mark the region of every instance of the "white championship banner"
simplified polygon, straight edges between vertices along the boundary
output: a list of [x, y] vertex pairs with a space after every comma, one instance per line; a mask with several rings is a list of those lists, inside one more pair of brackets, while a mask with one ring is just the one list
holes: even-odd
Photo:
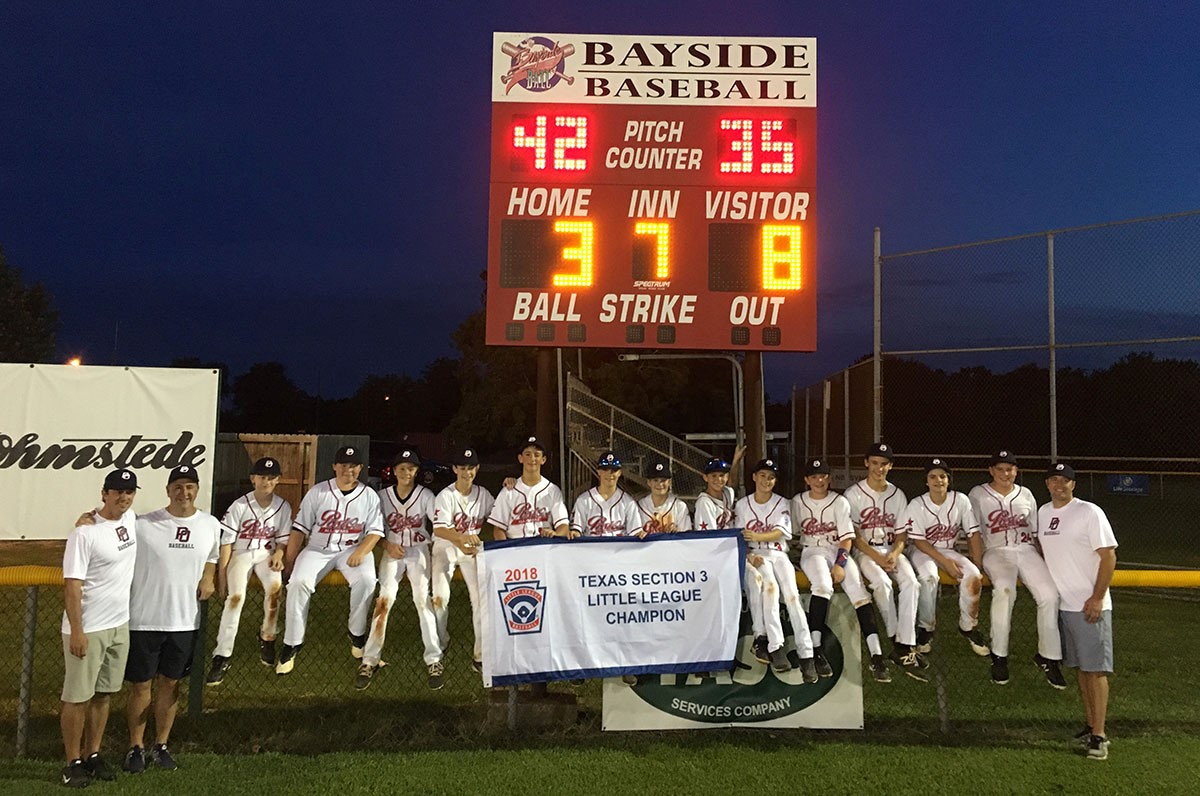
[[737, 642], [745, 543], [735, 530], [651, 536], [645, 540], [620, 537], [588, 537], [577, 539], [529, 539], [487, 543], [478, 571], [483, 617], [483, 680], [487, 687], [553, 680], [656, 673], [708, 671], [732, 666]]
[[66, 538], [80, 513], [99, 505], [104, 475], [117, 468], [131, 468], [137, 475], [141, 489], [133, 509], [141, 514], [161, 507], [167, 503], [166, 480], [171, 469], [184, 463], [197, 467], [201, 478], [197, 506], [207, 509], [211, 501], [220, 373], [210, 369], [149, 368], [90, 366], [0, 364], [0, 495], [0, 541]]

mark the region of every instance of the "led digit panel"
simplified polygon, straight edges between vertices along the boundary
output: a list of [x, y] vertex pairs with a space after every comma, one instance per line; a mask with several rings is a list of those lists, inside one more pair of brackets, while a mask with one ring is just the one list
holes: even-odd
[[815, 350], [816, 237], [815, 232], [815, 41], [811, 39], [730, 39], [536, 34], [495, 34], [486, 339], [489, 344], [545, 346], [806, 351]]

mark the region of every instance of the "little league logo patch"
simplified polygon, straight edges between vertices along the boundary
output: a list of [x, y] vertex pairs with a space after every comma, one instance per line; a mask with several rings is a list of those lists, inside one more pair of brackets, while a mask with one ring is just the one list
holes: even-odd
[[543, 36], [531, 36], [517, 44], [503, 43], [500, 51], [512, 59], [508, 72], [500, 77], [507, 95], [517, 85], [531, 92], [543, 92], [552, 88], [561, 81], [573, 86], [575, 78], [565, 73], [566, 59], [574, 54], [575, 48], [570, 44], [561, 45]]
[[509, 635], [517, 635], [541, 633], [543, 612], [547, 589], [537, 580], [506, 583], [503, 589], [497, 591]]

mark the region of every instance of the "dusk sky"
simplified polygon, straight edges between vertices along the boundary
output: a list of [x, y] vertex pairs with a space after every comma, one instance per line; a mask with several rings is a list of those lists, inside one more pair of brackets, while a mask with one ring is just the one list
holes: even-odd
[[1200, 208], [1200, 11], [1195, 3], [675, 3], [614, 1], [586, 4], [294, 2], [288, 3], [6, 3], [0, 24], [0, 243], [10, 263], [48, 286], [62, 315], [60, 350], [94, 364], [166, 365], [176, 356], [225, 361], [235, 377], [256, 361], [281, 360], [301, 387], [331, 398], [352, 393], [368, 373], [417, 373], [434, 358], [453, 354], [450, 333], [479, 304], [486, 259], [491, 33], [501, 31], [718, 36], [811, 36], [817, 38], [819, 352], [771, 355], [765, 359], [768, 389], [777, 398], [847, 365], [871, 348], [871, 235], [880, 226], [885, 253]]

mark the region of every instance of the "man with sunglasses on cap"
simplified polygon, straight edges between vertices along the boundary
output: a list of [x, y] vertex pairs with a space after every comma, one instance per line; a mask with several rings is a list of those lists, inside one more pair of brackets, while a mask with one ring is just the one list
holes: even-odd
[[850, 554], [855, 538], [849, 501], [829, 488], [831, 469], [827, 461], [813, 458], [806, 465], [803, 478], [809, 490], [797, 494], [791, 501], [791, 512], [794, 531], [799, 531], [803, 546], [800, 559], [801, 567], [811, 585], [808, 620], [814, 647], [814, 663], [820, 677], [832, 677], [832, 668], [822, 652], [822, 640], [829, 631], [827, 624], [828, 608], [835, 586], [840, 585], [854, 607], [859, 621], [860, 631], [868, 647], [871, 674], [878, 683], [891, 682], [891, 677], [882, 650], [871, 605], [871, 597], [864, 585], [856, 563]]
[[[943, 459], [935, 458], [925, 464], [927, 492], [911, 501], [907, 509], [909, 536], [916, 548], [912, 554], [912, 564], [918, 576], [919, 590], [917, 644], [919, 652], [929, 652], [936, 624], [937, 599], [940, 582], [939, 570], [944, 572], [958, 584], [959, 602], [958, 629], [976, 655], [988, 656], [990, 649], [977, 627], [982, 583], [981, 564], [983, 551], [978, 524], [967, 495], [950, 490], [951, 470]], [[965, 556], [955, 548], [963, 540], [967, 541], [970, 557]]]
[[230, 664], [251, 573], [257, 577], [264, 591], [263, 618], [259, 633], [259, 660], [266, 666], [275, 666], [275, 644], [283, 585], [282, 572], [292, 521], [291, 505], [275, 493], [281, 474], [280, 462], [271, 457], [262, 457], [254, 463], [249, 474], [253, 489], [231, 504], [222, 521], [221, 559], [218, 570], [218, 594], [226, 593], [215, 649], [205, 684], [215, 686], [222, 682]]
[[136, 472], [122, 468], [108, 474], [103, 483], [100, 508], [89, 517], [92, 521], [77, 525], [68, 536], [63, 556], [64, 610], [61, 629], [65, 664], [60, 721], [66, 759], [60, 778], [64, 787], [84, 788], [93, 780], [114, 780], [114, 775], [99, 754], [109, 712], [111, 695], [121, 689], [129, 648], [130, 591], [136, 562], [136, 516], [131, 508], [138, 488]]
[[362, 658], [367, 638], [369, 615], [376, 584], [376, 567], [372, 550], [384, 534], [379, 498], [376, 492], [358, 480], [364, 464], [364, 452], [356, 446], [344, 446], [336, 452], [333, 465], [334, 477], [313, 486], [304, 496], [292, 526], [285, 561], [285, 570], [291, 572], [287, 590], [284, 644], [277, 658], [275, 669], [277, 675], [286, 675], [293, 671], [296, 656], [304, 641], [311, 598], [321, 580], [336, 567], [350, 586], [350, 610], [347, 624], [353, 658]]
[[622, 461], [613, 451], [607, 451], [600, 456], [597, 462], [597, 485], [582, 493], [576, 500], [572, 511], [571, 530], [581, 536], [626, 536], [641, 535], [641, 517], [634, 499], [618, 485], [622, 469]]
[[646, 474], [650, 492], [635, 502], [640, 515], [641, 536], [657, 533], [674, 533], [690, 531], [692, 527], [691, 518], [687, 505], [672, 493], [672, 476], [669, 463], [662, 459], [651, 462]]
[[546, 449], [536, 436], [529, 436], [521, 445], [517, 456], [523, 471], [511, 488], [503, 489], [497, 496], [487, 521], [493, 526], [495, 540], [556, 536], [572, 539], [580, 534], [571, 529], [563, 497], [558, 487], [543, 477], [541, 471], [546, 461]]

